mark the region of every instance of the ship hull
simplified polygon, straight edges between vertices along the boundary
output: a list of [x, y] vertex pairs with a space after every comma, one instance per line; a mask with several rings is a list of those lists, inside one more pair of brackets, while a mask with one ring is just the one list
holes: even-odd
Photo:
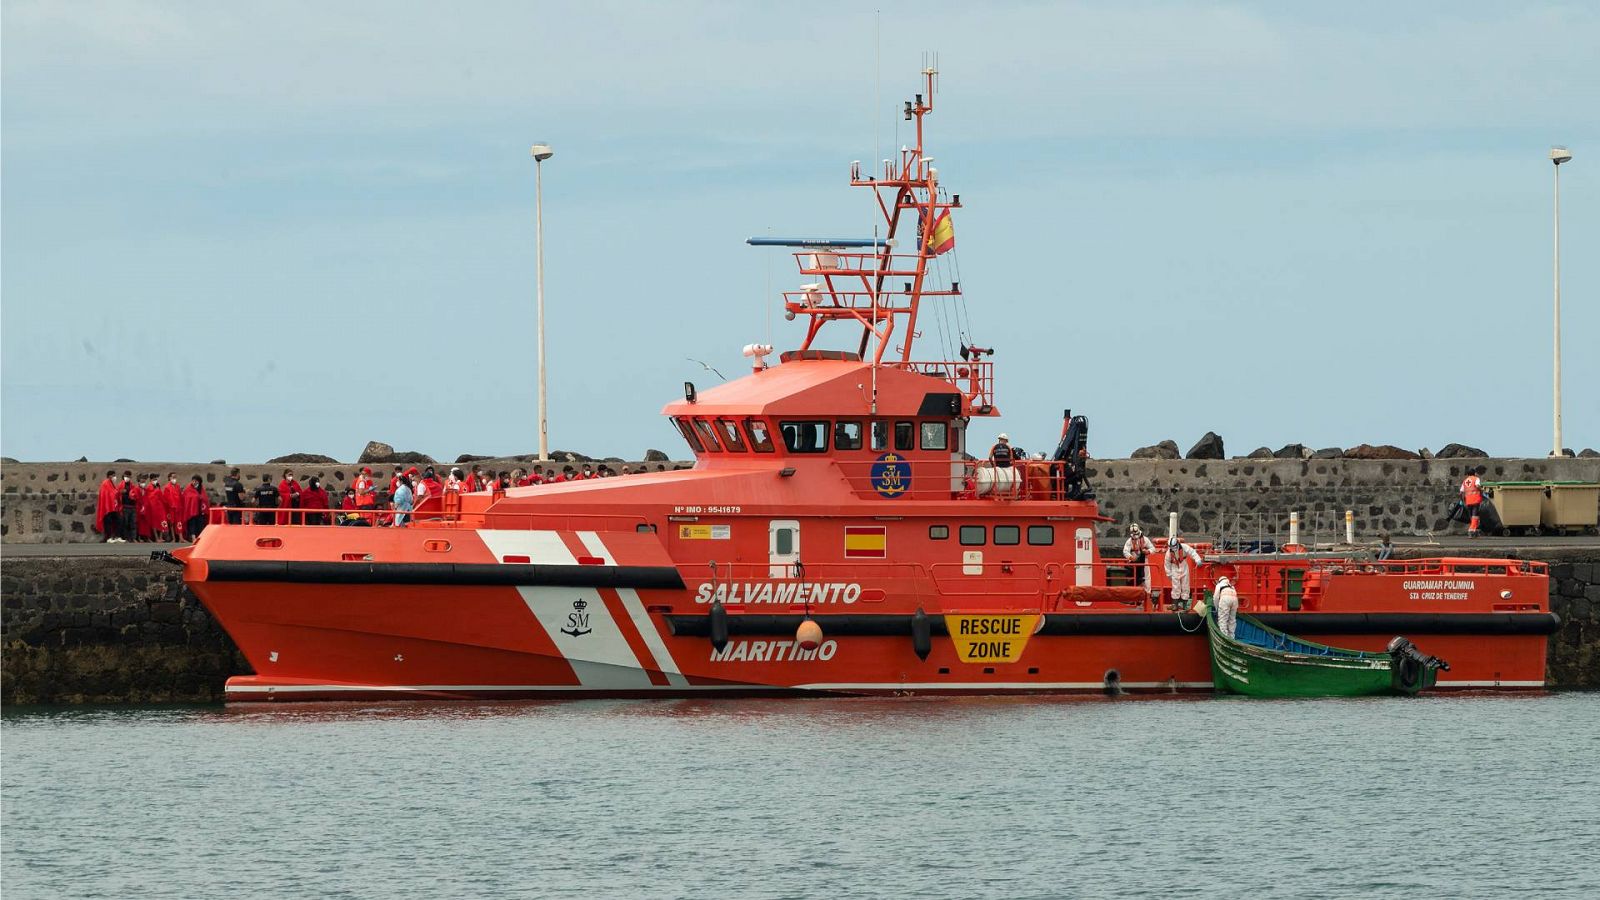
[[[793, 635], [804, 614], [765, 615], [736, 609], [727, 615], [729, 633], [718, 647], [704, 609], [685, 614], [647, 601], [635, 589], [562, 586], [300, 584], [201, 582], [192, 585], [249, 659], [256, 674], [229, 679], [225, 695], [230, 702], [377, 699], [474, 699], [753, 696], [775, 695], [1168, 693], [1212, 690], [1211, 662], [1205, 632], [1196, 618], [1169, 613], [1058, 613], [1043, 615], [1011, 660], [974, 661], [958, 647], [937, 615], [924, 660], [917, 653], [908, 616], [886, 614], [812, 615], [824, 631], [816, 648], [802, 648]], [[1298, 619], [1323, 642], [1356, 649], [1381, 651], [1396, 631], [1387, 625], [1411, 624], [1404, 633], [1425, 651], [1451, 660], [1453, 669], [1438, 689], [1530, 690], [1542, 688], [1548, 614], [1489, 617], [1436, 616], [1403, 623], [1365, 615], [1288, 615], [1276, 619]]]

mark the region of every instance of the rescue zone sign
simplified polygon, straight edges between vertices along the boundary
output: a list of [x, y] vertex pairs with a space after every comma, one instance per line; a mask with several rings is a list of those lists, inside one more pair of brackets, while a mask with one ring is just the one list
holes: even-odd
[[1042, 621], [1042, 616], [1035, 614], [946, 614], [944, 618], [948, 634], [962, 663], [1009, 663], [1018, 661], [1030, 637]]

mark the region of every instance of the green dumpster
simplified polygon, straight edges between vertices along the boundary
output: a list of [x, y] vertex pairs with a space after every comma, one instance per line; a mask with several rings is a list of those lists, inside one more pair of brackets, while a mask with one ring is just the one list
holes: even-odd
[[1600, 521], [1600, 483], [1586, 482], [1546, 482], [1547, 490], [1541, 505], [1541, 524], [1544, 529], [1571, 530], [1595, 528]]
[[1545, 482], [1485, 482], [1484, 486], [1488, 491], [1503, 526], [1509, 529], [1534, 529], [1541, 525], [1541, 507], [1546, 498]]

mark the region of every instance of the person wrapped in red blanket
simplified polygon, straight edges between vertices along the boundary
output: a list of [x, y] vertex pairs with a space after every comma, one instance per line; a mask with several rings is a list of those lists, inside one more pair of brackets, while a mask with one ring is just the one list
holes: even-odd
[[299, 503], [304, 515], [304, 525], [321, 525], [328, 524], [327, 512], [330, 500], [318, 477], [312, 476], [300, 493]]
[[180, 509], [184, 540], [196, 541], [207, 523], [211, 506], [208, 493], [203, 486], [201, 477], [197, 475], [192, 477], [189, 484], [182, 491]]
[[99, 485], [93, 529], [102, 535], [104, 542], [121, 542], [120, 527], [120, 503], [114, 469], [106, 473], [106, 479]]

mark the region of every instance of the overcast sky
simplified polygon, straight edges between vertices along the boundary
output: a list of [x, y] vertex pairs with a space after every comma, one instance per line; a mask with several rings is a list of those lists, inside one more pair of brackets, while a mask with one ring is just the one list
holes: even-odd
[[[1545, 455], [1551, 440], [1551, 144], [1568, 143], [1576, 158], [1563, 169], [1565, 432], [1569, 447], [1600, 446], [1600, 6], [1587, 3], [1096, 4], [392, 3], [7, 2], [3, 5], [3, 454], [26, 459], [258, 460], [299, 450], [352, 459], [369, 438], [443, 457], [536, 450], [532, 141], [550, 141], [545, 207], [552, 446], [600, 455], [687, 452], [657, 413], [689, 381], [716, 383], [695, 359], [736, 376], [743, 343], [796, 344], [800, 325], [769, 315], [778, 291], [804, 282], [785, 255], [742, 245], [748, 235], [870, 235], [869, 193], [845, 187], [850, 161], [885, 157], [902, 142], [895, 109], [916, 89], [924, 49], [940, 51], [941, 91], [928, 128], [942, 183], [963, 196], [953, 224], [975, 342], [996, 347], [1001, 422], [975, 425], [978, 443], [1002, 428], [1029, 449], [1053, 445], [1064, 406], [1091, 417], [1094, 453], [1111, 457], [1168, 437], [1185, 449], [1210, 428], [1238, 455], [1264, 444], [1441, 446], [1459, 440], [1505, 455]], [[877, 100], [874, 10], [881, 9], [881, 103]]]

